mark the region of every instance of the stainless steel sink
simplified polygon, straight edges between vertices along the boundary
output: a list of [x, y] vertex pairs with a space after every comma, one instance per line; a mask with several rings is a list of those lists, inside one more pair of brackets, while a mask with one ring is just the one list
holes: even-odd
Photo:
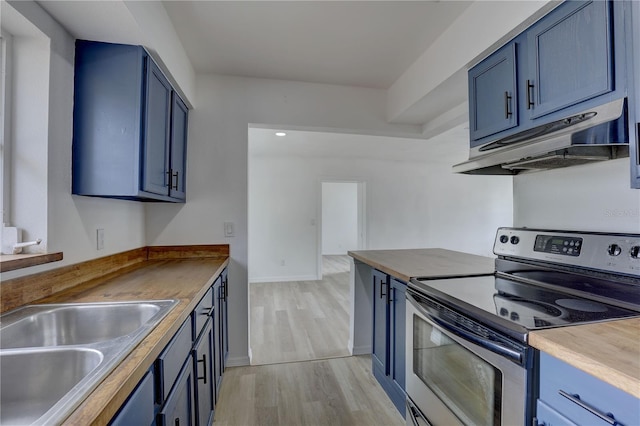
[[14, 425], [31, 424], [60, 424], [104, 378], [164, 317], [177, 304], [177, 300], [157, 300], [159, 301], [33, 305], [21, 308], [0, 316], [0, 424]]
[[123, 303], [115, 304], [50, 305], [32, 306], [25, 309], [21, 314], [25, 316], [8, 325], [2, 327], [2, 332], [0, 336], [0, 348], [15, 348], [70, 345], [87, 344], [113, 339], [127, 335], [139, 329], [161, 310], [161, 306], [153, 303]]
[[0, 424], [12, 425], [31, 424], [35, 422], [62, 400], [65, 396], [97, 367], [103, 360], [103, 355], [100, 351], [89, 349], [71, 348], [55, 349], [40, 350], [21, 350], [0, 352], [0, 370], [2, 374], [0, 382]]

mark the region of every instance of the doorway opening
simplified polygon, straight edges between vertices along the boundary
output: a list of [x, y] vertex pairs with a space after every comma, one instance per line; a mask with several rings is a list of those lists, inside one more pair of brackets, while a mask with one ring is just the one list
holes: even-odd
[[349, 356], [350, 294], [350, 262], [346, 252], [364, 247], [364, 188], [364, 180], [354, 176], [353, 164], [343, 158], [339, 147], [344, 147], [347, 136], [301, 131], [286, 131], [286, 136], [277, 136], [271, 130], [249, 128], [248, 210], [249, 294], [249, 341], [251, 365], [258, 365]]

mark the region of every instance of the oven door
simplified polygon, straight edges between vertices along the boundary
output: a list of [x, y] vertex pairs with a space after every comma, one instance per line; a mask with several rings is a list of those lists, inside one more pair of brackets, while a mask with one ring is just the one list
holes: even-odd
[[[483, 344], [481, 335], [472, 335], [466, 330], [460, 330], [453, 324], [447, 324], [446, 316], [438, 317], [423, 306], [407, 292], [406, 325], [406, 389], [408, 397], [417, 406], [417, 410], [407, 410], [407, 425], [419, 424], [423, 421], [434, 426], [466, 425], [489, 426], [526, 424], [527, 369], [509, 358], [522, 359], [525, 354], [517, 354], [510, 348], [502, 348], [490, 341]], [[423, 418], [414, 419], [413, 413], [419, 413]], [[459, 337], [467, 334], [467, 338]]]

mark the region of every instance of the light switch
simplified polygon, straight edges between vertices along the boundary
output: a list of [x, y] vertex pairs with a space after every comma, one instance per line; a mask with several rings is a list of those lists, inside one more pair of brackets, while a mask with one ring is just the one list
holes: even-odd
[[225, 237], [234, 237], [235, 235], [234, 223], [232, 222], [224, 222], [224, 233]]
[[101, 250], [104, 249], [104, 229], [97, 229], [96, 232], [96, 238], [97, 246], [97, 250]]

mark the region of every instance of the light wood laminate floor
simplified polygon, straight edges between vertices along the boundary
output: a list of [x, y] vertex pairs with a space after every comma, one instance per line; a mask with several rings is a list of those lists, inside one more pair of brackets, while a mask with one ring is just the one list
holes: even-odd
[[250, 339], [252, 355], [251, 364], [256, 365], [340, 357], [349, 355], [347, 348], [349, 319], [349, 261], [347, 256], [323, 256], [323, 279], [318, 281], [299, 281], [250, 284], [250, 306], [251, 320]]
[[218, 404], [216, 405], [214, 426], [250, 426], [273, 425], [293, 426], [302, 425], [365, 425], [404, 426], [404, 420], [371, 374], [371, 359], [369, 355], [312, 361], [229, 368], [225, 371]]

